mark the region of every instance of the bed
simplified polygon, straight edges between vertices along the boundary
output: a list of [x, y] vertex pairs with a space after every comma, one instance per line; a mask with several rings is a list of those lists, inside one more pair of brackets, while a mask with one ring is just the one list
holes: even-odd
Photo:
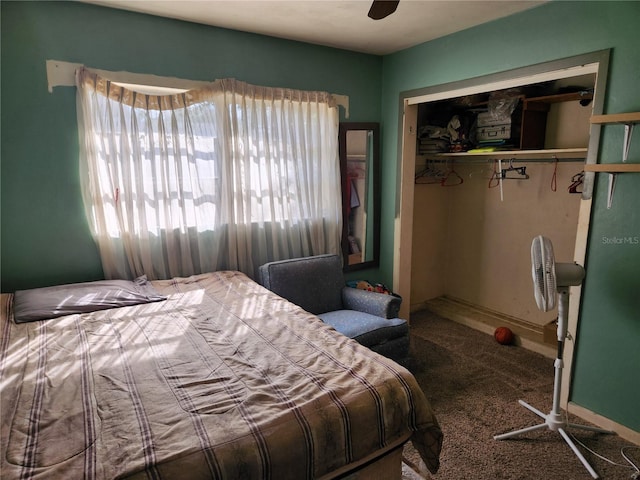
[[1, 465], [2, 479], [112, 479], [116, 478], [211, 479], [260, 479], [399, 478], [401, 446], [410, 439], [431, 472], [437, 472], [443, 433], [418, 383], [407, 370], [336, 332], [322, 321], [257, 284], [242, 273], [227, 271], [149, 283], [162, 299], [138, 304], [18, 323], [14, 321], [14, 294], [2, 294], [1, 337], [0, 341]]

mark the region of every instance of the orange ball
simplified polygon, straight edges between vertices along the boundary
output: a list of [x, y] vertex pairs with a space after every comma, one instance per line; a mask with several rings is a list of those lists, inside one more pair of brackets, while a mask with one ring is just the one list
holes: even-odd
[[494, 337], [498, 343], [504, 345], [508, 345], [512, 344], [514, 338], [514, 334], [509, 328], [505, 327], [497, 327], [494, 333]]

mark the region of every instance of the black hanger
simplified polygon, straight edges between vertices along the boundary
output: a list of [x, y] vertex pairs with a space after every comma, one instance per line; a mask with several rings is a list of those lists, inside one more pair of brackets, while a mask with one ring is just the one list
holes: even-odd
[[[513, 158], [509, 162], [509, 168], [503, 168], [499, 173], [500, 177], [499, 178], [504, 180], [507, 179], [517, 179], [521, 180], [530, 178], [526, 171], [526, 166], [516, 167], [513, 166]], [[517, 176], [512, 176], [515, 174]]]
[[582, 171], [572, 177], [572, 182], [570, 186], [568, 188], [569, 193], [582, 193], [582, 189], [578, 190], [578, 189], [582, 184], [583, 186], [584, 175], [584, 171]]

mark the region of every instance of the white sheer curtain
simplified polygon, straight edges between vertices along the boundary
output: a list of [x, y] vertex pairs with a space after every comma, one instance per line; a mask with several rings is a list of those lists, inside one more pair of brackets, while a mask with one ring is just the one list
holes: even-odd
[[342, 221], [337, 109], [330, 94], [254, 86], [233, 80], [215, 81], [211, 86], [174, 95], [161, 96], [138, 93], [113, 83], [85, 69], [77, 71], [78, 115], [80, 138], [80, 170], [85, 208], [90, 227], [98, 245], [106, 278], [130, 278], [144, 273], [151, 279], [168, 278], [224, 269], [239, 270], [255, 278], [258, 266], [272, 260], [325, 253], [340, 253]]

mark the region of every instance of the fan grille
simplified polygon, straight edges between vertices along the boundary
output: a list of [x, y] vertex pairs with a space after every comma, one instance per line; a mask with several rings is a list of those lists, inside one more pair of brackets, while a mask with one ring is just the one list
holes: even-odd
[[541, 235], [534, 238], [531, 248], [532, 272], [535, 300], [539, 309], [545, 312], [554, 308], [556, 303], [556, 293], [557, 287], [555, 273], [555, 263], [553, 249], [551, 240]]

